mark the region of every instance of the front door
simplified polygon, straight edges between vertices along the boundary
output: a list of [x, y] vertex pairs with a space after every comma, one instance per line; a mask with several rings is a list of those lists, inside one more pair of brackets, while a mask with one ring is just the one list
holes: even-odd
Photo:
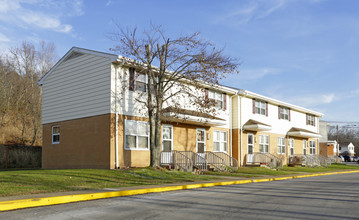
[[248, 152], [247, 155], [247, 163], [253, 163], [254, 161], [254, 153], [253, 155], [254, 147], [254, 135], [252, 134], [248, 134], [247, 147]]
[[196, 142], [197, 154], [202, 157], [200, 158], [196, 158], [196, 163], [203, 163], [205, 160], [206, 155], [205, 152], [206, 148], [205, 137], [205, 130], [203, 129], [197, 129], [196, 132]]
[[173, 163], [173, 152], [172, 154], [173, 146], [173, 126], [169, 125], [162, 125], [162, 148], [161, 159], [161, 163], [165, 164], [169, 164]]

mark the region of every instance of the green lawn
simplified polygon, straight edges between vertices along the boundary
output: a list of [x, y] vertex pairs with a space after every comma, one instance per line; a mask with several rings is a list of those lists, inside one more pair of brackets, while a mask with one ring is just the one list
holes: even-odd
[[57, 170], [35, 170], [13, 171], [0, 171], [0, 196], [5, 196], [31, 194], [79, 190], [123, 187], [130, 186], [159, 184], [181, 182], [187, 182], [202, 181], [214, 179], [217, 177], [201, 175], [195, 175], [191, 173], [181, 172], [177, 171], [157, 170], [150, 168], [133, 168], [135, 169], [119, 170], [83, 169]]
[[30, 194], [68, 191], [92, 189], [113, 188], [130, 186], [162, 184], [180, 182], [190, 182], [210, 180], [221, 178], [220, 176], [228, 176], [252, 178], [255, 177], [284, 175], [323, 172], [330, 172], [349, 169], [359, 169], [359, 166], [351, 166], [343, 164], [334, 164], [328, 168], [289, 167], [285, 166], [284, 168], [278, 171], [259, 167], [241, 167], [235, 172], [230, 173], [216, 172], [206, 172], [207, 175], [196, 175], [184, 172], [163, 170], [158, 170], [151, 168], [137, 168], [122, 170], [81, 169], [57, 170], [33, 170], [11, 171], [0, 171], [0, 196], [6, 196]]

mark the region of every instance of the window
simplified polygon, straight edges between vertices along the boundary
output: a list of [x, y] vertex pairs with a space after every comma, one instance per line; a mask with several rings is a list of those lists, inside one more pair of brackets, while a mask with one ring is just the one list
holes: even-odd
[[58, 126], [53, 126], [52, 129], [52, 144], [59, 144], [60, 142], [60, 127]]
[[259, 151], [262, 153], [268, 153], [269, 151], [269, 136], [267, 135], [259, 135]]
[[278, 150], [278, 154], [285, 154], [285, 150], [286, 146], [285, 142], [285, 138], [279, 137], [278, 136], [277, 144]]
[[220, 109], [224, 108], [224, 94], [223, 94], [219, 92], [209, 90], [208, 92], [208, 96], [209, 100], [210, 100], [214, 103], [215, 107]]
[[316, 116], [312, 115], [307, 114], [307, 125], [315, 126], [315, 117]]
[[148, 122], [129, 120], [125, 120], [125, 149], [138, 150], [145, 150], [149, 149], [149, 124]]
[[255, 100], [253, 98], [253, 113], [256, 114], [266, 115], [267, 116], [268, 114], [267, 103], [263, 101]]
[[227, 132], [221, 131], [214, 131], [213, 134], [214, 138], [213, 143], [213, 151], [222, 152], [227, 152]]
[[316, 142], [314, 141], [310, 141], [310, 154], [316, 154]]
[[173, 126], [169, 125], [163, 125], [162, 128], [162, 151], [165, 152], [171, 152], [173, 148]]
[[293, 156], [294, 154], [294, 140], [292, 137], [290, 140], [289, 138], [288, 146], [289, 144], [290, 155]]
[[130, 85], [129, 87], [131, 91], [137, 91], [146, 92], [147, 90], [147, 75], [142, 73], [137, 72], [134, 68], [129, 68], [130, 75], [129, 77]]
[[290, 120], [290, 109], [283, 107], [279, 107], [279, 119], [288, 120]]
[[303, 140], [303, 154], [306, 155], [307, 153], [307, 140]]

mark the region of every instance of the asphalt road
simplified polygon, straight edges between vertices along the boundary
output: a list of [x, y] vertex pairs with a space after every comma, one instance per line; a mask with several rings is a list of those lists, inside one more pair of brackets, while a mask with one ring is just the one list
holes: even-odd
[[49, 219], [53, 220], [60, 219], [171, 219], [179, 219], [359, 219], [359, 173], [315, 177], [271, 182], [214, 187], [171, 192], [124, 197], [44, 207], [5, 212], [0, 212], [0, 219]]

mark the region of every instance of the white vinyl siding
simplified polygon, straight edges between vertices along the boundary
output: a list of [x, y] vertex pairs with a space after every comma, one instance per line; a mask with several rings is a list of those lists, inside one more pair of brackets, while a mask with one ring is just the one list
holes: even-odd
[[90, 54], [85, 54], [62, 62], [44, 81], [42, 88], [42, 123], [44, 124], [53, 122], [62, 121], [110, 113], [111, 83], [111, 66], [109, 58], [106, 58]]

